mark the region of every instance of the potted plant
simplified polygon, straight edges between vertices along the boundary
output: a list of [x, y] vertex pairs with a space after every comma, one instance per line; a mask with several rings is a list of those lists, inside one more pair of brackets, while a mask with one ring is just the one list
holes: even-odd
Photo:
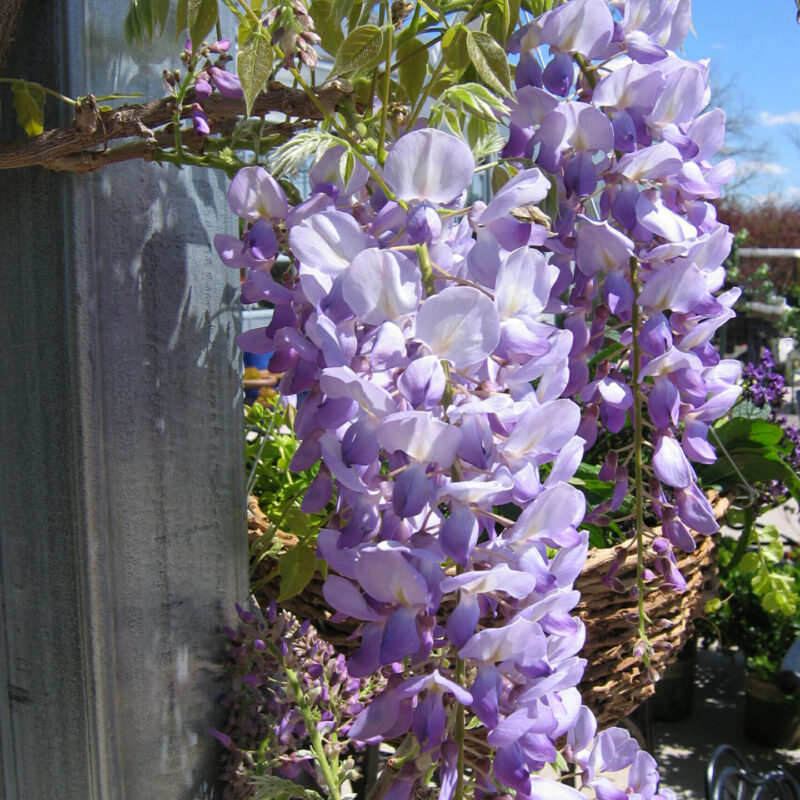
[[[731, 539], [723, 539], [720, 552], [721, 575], [719, 599], [712, 608], [709, 616], [723, 650], [730, 654], [735, 649], [743, 655], [745, 664], [745, 733], [750, 740], [768, 747], [790, 747], [800, 741], [800, 699], [783, 691], [776, 682], [785, 654], [800, 635], [800, 604], [797, 597], [800, 592], [800, 548], [795, 547], [784, 556], [777, 529], [768, 527], [757, 531], [762, 544], [759, 550], [749, 552], [731, 568], [727, 568], [735, 554], [735, 542]], [[768, 591], [780, 593], [782, 610], [767, 610], [763, 599]], [[767, 587], [755, 568], [755, 561], [771, 559], [768, 573], [771, 586]]]

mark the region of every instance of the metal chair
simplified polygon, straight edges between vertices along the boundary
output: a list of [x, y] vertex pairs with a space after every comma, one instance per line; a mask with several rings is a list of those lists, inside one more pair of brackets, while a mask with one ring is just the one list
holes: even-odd
[[714, 752], [708, 764], [705, 779], [705, 800], [800, 800], [800, 784], [783, 768], [761, 774], [750, 771], [741, 755], [730, 745], [720, 745]]

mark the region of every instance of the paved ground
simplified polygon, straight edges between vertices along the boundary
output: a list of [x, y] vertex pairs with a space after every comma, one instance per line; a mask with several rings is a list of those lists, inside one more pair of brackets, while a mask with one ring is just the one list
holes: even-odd
[[760, 772], [771, 770], [783, 764], [800, 778], [800, 750], [772, 750], [750, 742], [744, 736], [743, 708], [744, 698], [742, 668], [717, 652], [700, 651], [698, 655], [698, 665], [695, 683], [694, 711], [689, 719], [678, 722], [653, 724], [654, 754], [660, 765], [664, 783], [675, 791], [679, 800], [700, 800], [704, 797], [703, 780], [706, 765], [715, 748], [723, 743], [732, 745], [746, 758], [749, 766]]
[[[734, 664], [726, 657], [714, 651], [699, 651], [695, 684], [695, 700], [693, 715], [685, 721], [669, 723], [653, 723], [654, 754], [659, 762], [665, 784], [675, 791], [679, 800], [701, 800], [704, 796], [704, 775], [707, 762], [716, 747], [723, 743], [732, 745], [744, 756], [752, 769], [761, 772], [768, 771], [784, 764], [800, 780], [800, 750], [772, 750], [748, 741], [744, 735], [744, 677], [741, 663]], [[783, 506], [766, 513], [759, 521], [764, 524], [775, 524], [784, 537], [800, 543], [800, 515], [797, 503], [792, 499]], [[797, 415], [788, 414], [791, 422], [798, 423]]]

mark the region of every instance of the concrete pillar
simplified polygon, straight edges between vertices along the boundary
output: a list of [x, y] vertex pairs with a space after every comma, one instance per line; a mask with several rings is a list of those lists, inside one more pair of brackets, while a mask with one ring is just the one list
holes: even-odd
[[[235, 274], [220, 265], [211, 245], [214, 232], [236, 230], [225, 204], [225, 180], [217, 174], [132, 162], [84, 176], [49, 174], [37, 168], [0, 173], [0, 599], [2, 606], [0, 645], [0, 794], [7, 800], [185, 800], [213, 797], [218, 752], [206, 729], [220, 719], [215, 681], [221, 647], [218, 626], [230, 621], [233, 602], [246, 596], [247, 576], [243, 494], [240, 374], [234, 340], [239, 317]], [[127, 0], [29, 0], [5, 74], [37, 80], [74, 97], [89, 91], [161, 93], [161, 67], [128, 55], [121, 34]], [[13, 132], [13, 110], [3, 88], [3, 137]], [[47, 100], [47, 123], [58, 124], [56, 103]], [[175, 50], [171, 37], [151, 50]]]

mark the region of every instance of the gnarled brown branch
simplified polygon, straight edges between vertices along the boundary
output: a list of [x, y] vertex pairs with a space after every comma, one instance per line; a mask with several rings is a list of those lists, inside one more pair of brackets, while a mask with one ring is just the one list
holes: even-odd
[[[100, 111], [90, 95], [78, 107], [73, 124], [45, 132], [39, 136], [0, 144], [0, 169], [38, 165], [51, 170], [85, 172], [100, 168], [106, 164], [137, 157], [148, 158], [156, 147], [168, 146], [172, 140], [172, 133], [163, 129], [173, 122], [174, 99], [169, 97], [141, 105], [130, 105], [108, 111]], [[255, 100], [252, 113], [255, 117], [276, 111], [301, 120], [320, 120], [322, 114], [304, 91], [274, 83]], [[219, 126], [228, 127], [245, 112], [244, 101], [215, 94], [201, 103], [212, 124], [212, 131]], [[324, 107], [332, 110], [353, 91], [346, 81], [333, 81], [319, 88], [317, 95]], [[193, 98], [189, 96], [181, 111], [181, 118], [190, 117]], [[109, 142], [124, 139], [135, 140], [118, 147], [109, 147]]]

